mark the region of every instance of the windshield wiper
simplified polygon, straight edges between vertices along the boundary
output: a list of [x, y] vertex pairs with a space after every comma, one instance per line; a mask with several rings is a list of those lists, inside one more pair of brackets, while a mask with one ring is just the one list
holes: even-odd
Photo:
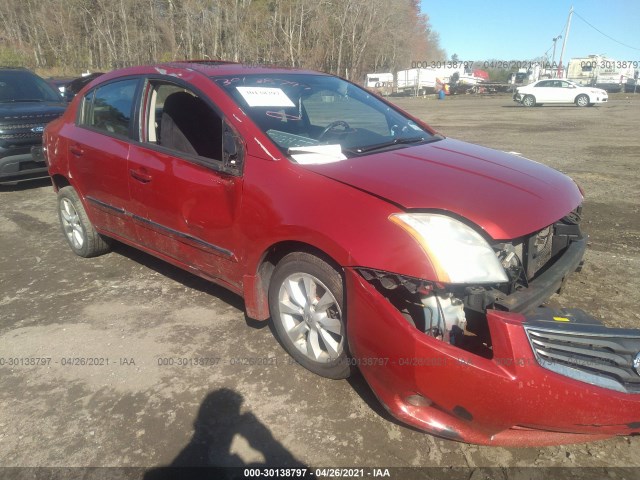
[[439, 135], [435, 135], [431, 138], [419, 137], [406, 137], [396, 138], [390, 141], [378, 144], [371, 145], [346, 149], [345, 150], [349, 152], [356, 153], [365, 153], [390, 147], [395, 145], [408, 144], [420, 142], [427, 143], [433, 142], [442, 139], [443, 137]]

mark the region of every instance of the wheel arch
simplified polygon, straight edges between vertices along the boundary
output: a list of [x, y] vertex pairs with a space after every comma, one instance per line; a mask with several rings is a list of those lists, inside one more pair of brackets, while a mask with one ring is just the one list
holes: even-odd
[[318, 257], [326, 262], [342, 275], [342, 267], [340, 263], [323, 249], [306, 242], [295, 240], [284, 240], [273, 244], [263, 251], [252, 274], [244, 275], [243, 280], [243, 293], [247, 316], [253, 319], [263, 321], [269, 319], [268, 292], [271, 278], [277, 265], [286, 255], [296, 252], [304, 252]]
[[51, 177], [54, 190], [56, 192], [63, 188], [67, 186], [72, 186], [68, 179], [64, 175], [60, 174], [53, 174]]

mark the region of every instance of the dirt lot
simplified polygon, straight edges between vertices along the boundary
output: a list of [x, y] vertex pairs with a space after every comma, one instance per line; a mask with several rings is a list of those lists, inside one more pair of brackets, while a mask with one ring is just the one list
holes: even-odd
[[[290, 362], [268, 328], [245, 319], [241, 298], [128, 247], [120, 246], [106, 256], [89, 260], [76, 257], [66, 245], [58, 227], [54, 195], [47, 181], [0, 189], [0, 356], [5, 362], [0, 367], [0, 466], [131, 466], [150, 467], [190, 463], [232, 465], [260, 463], [320, 466], [451, 466], [470, 467], [549, 466], [640, 467], [640, 437], [618, 438], [590, 444], [537, 449], [480, 448], [436, 438], [395, 423], [382, 409], [361, 379], [334, 381], [319, 378]], [[583, 109], [572, 106], [526, 108], [515, 105], [508, 96], [435, 99], [396, 99], [398, 104], [427, 121], [445, 135], [507, 151], [514, 151], [567, 173], [577, 180], [586, 192], [585, 227], [591, 237], [584, 270], [571, 278], [563, 296], [552, 299], [557, 305], [581, 307], [615, 326], [640, 327], [640, 189], [638, 132], [640, 96], [618, 94], [607, 105]], [[181, 358], [211, 358], [211, 365], [179, 365]], [[14, 359], [43, 358], [42, 365], [8, 365]], [[610, 472], [612, 478], [629, 478], [638, 472]], [[93, 365], [72, 363], [81, 357]]]

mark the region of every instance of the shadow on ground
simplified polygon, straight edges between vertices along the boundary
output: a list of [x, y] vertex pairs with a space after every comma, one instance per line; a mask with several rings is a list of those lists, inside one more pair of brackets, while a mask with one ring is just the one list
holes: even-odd
[[194, 431], [192, 439], [168, 466], [149, 470], [144, 476], [144, 480], [164, 480], [176, 478], [244, 478], [244, 469], [272, 467], [285, 468], [308, 468], [298, 460], [279, 442], [275, 439], [268, 428], [258, 420], [252, 412], [241, 412], [243, 397], [232, 389], [222, 388], [209, 393], [202, 403], [194, 423]]

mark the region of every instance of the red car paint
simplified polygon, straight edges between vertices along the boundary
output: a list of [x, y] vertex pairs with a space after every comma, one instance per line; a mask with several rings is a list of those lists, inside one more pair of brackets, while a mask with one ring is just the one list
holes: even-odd
[[[209, 76], [279, 73], [286, 76], [287, 70], [249, 68], [234, 64], [173, 64], [127, 69], [103, 75], [78, 94], [62, 118], [49, 124], [44, 135], [47, 158], [55, 190], [70, 183], [78, 192], [93, 225], [100, 232], [220, 284], [244, 296], [248, 315], [263, 321], [269, 317], [267, 294], [261, 278], [261, 263], [274, 246], [293, 250], [307, 245], [329, 257], [344, 270], [349, 318], [347, 325], [350, 350], [370, 386], [387, 409], [400, 420], [440, 436], [475, 443], [497, 445], [538, 445], [584, 441], [640, 432], [640, 395], [618, 392], [581, 382], [544, 369], [537, 363], [523, 327], [527, 319], [521, 314], [488, 310], [487, 318], [493, 342], [493, 359], [482, 358], [417, 331], [356, 269], [360, 267], [428, 280], [435, 278], [434, 268], [419, 245], [388, 218], [392, 214], [410, 210], [446, 212], [475, 225], [493, 240], [514, 239], [548, 226], [581, 204], [582, 195], [573, 181], [557, 171], [520, 157], [448, 139], [434, 143], [363, 156], [325, 165], [301, 165], [291, 162]], [[146, 143], [105, 135], [75, 125], [82, 97], [95, 86], [123, 77], [149, 77], [181, 80], [210, 100], [243, 140], [244, 170], [241, 176], [228, 175], [149, 147]], [[419, 394], [422, 404], [412, 405], [406, 398]], [[428, 365], [416, 365], [405, 359], [423, 359]], [[386, 359], [382, 365], [366, 359]], [[431, 129], [415, 118], [416, 124]]]
[[581, 203], [582, 197], [575, 183], [568, 177], [543, 165], [513, 155], [451, 139], [446, 139], [440, 142], [352, 159], [351, 162], [309, 166], [311, 170], [390, 200], [406, 209], [428, 209], [452, 212], [471, 221], [483, 229], [494, 239], [509, 239], [519, 237], [548, 225]]
[[[448, 438], [477, 444], [511, 446], [536, 446], [593, 441], [615, 435], [628, 435], [639, 432], [639, 395], [623, 394], [588, 385], [548, 371], [538, 365], [522, 327], [526, 317], [518, 314], [490, 311], [488, 316], [493, 342], [494, 358], [490, 359], [468, 354], [457, 348], [424, 335], [419, 335], [380, 294], [352, 270], [347, 269], [347, 292], [350, 297], [351, 314], [348, 330], [352, 352], [356, 358], [370, 360], [360, 362], [359, 367], [371, 387], [386, 408], [397, 418], [416, 427]], [[406, 398], [419, 393], [434, 403], [428, 406], [412, 406]], [[392, 330], [394, 335], [380, 334]], [[386, 359], [381, 364], [374, 359]]]

